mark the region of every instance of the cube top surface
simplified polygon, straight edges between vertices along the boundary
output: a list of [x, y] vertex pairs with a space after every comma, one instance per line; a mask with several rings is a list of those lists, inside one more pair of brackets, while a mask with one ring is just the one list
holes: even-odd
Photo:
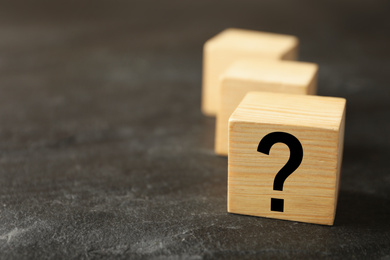
[[337, 131], [340, 129], [340, 123], [344, 112], [346, 101], [344, 98], [327, 97], [305, 95], [285, 94], [266, 92], [249, 92], [244, 98], [240, 104], [230, 117], [229, 122], [235, 122], [264, 123], [268, 124], [297, 126], [311, 128], [318, 128]]
[[256, 82], [279, 84], [302, 86], [308, 86], [318, 71], [318, 66], [313, 63], [291, 61], [269, 60], [241, 60], [232, 64], [224, 74], [222, 79], [227, 80], [231, 79], [246, 80]]
[[298, 45], [298, 39], [294, 36], [255, 31], [232, 28], [223, 31], [219, 34], [207, 41], [206, 44], [207, 48], [213, 49], [215, 48], [225, 50], [240, 50], [246, 52], [266, 52], [269, 56], [276, 55], [280, 55], [284, 51], [286, 51], [291, 48]]

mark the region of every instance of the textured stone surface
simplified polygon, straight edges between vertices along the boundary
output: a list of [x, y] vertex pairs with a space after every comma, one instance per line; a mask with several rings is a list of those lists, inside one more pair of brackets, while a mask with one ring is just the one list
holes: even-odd
[[[0, 258], [131, 258], [250, 259], [255, 257], [278, 258], [390, 258], [390, 163], [390, 104], [389, 74], [390, 66], [390, 22], [388, 1], [243, 1], [142, 1], [2, 1], [0, 11]], [[203, 117], [200, 111], [202, 43], [226, 27], [237, 27], [297, 35], [301, 41], [301, 60], [320, 63], [318, 94], [348, 98], [344, 159], [341, 181], [341, 189], [335, 224], [331, 227], [228, 214], [226, 210], [227, 159], [213, 155], [215, 119]]]

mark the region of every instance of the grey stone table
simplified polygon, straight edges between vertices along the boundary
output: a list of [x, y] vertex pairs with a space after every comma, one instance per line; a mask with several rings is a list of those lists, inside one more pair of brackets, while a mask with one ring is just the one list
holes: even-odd
[[[274, 258], [390, 259], [390, 2], [386, 0], [370, 1], [311, 1], [307, 0], [223, 1], [206, 0], [192, 1], [70, 1], [17, 0], [0, 3], [0, 259], [82, 258], [233, 259]], [[209, 38], [228, 26], [296, 35], [301, 39], [300, 60], [319, 63], [319, 95], [346, 97], [348, 101], [344, 158], [341, 187], [335, 225], [331, 227], [294, 222], [228, 214], [226, 210], [227, 176], [227, 159], [213, 154], [214, 119], [202, 116], [200, 111], [202, 44]]]

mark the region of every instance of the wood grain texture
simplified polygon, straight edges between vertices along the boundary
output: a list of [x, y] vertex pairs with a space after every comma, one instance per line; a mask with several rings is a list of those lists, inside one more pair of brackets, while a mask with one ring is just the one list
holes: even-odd
[[297, 59], [298, 53], [298, 39], [294, 36], [237, 29], [227, 29], [209, 40], [204, 44], [203, 57], [203, 72], [202, 95], [202, 112], [206, 115], [215, 116], [216, 114], [219, 102], [219, 94], [218, 79], [227, 68], [234, 62], [243, 59], [252, 59], [256, 60], [261, 59], [276, 59], [293, 60]]
[[[228, 212], [249, 215], [329, 225], [333, 225], [336, 210], [338, 189], [342, 157], [346, 99], [327, 97], [283, 94], [263, 92], [249, 92], [229, 119], [228, 193]], [[289, 149], [285, 144], [279, 143], [273, 145], [268, 156], [257, 151], [257, 147], [260, 141], [265, 135], [277, 131], [291, 133], [301, 142], [303, 149], [303, 158], [300, 166], [285, 181], [283, 191], [273, 191], [273, 184], [275, 176], [286, 163], [290, 155]], [[271, 197], [284, 199], [284, 212], [276, 212], [270, 210]]]
[[228, 121], [230, 116], [242, 100], [246, 93], [253, 91], [260, 91], [275, 92], [295, 94], [315, 94], [316, 92], [318, 66], [313, 63], [295, 62], [297, 61], [263, 60], [254, 61], [252, 60], [242, 60], [233, 63], [221, 77], [219, 82], [220, 88], [220, 101], [217, 112], [216, 119], [215, 148], [215, 152], [220, 155], [226, 156], [228, 153]]

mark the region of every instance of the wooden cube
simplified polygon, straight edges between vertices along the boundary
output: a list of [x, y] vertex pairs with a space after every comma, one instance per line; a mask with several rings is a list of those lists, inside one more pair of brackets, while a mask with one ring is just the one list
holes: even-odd
[[246, 93], [253, 91], [261, 91], [278, 92], [296, 94], [316, 94], [316, 88], [318, 66], [313, 63], [307, 63], [292, 61], [283, 61], [277, 60], [273, 61], [267, 60], [256, 61], [250, 60], [243, 60], [233, 63], [221, 77], [220, 81], [221, 97], [219, 106], [217, 112], [216, 123], [215, 146], [215, 152], [220, 155], [228, 155], [228, 121], [230, 116], [242, 100]]
[[250, 92], [245, 97], [229, 119], [228, 190], [228, 212], [240, 214], [297, 221], [328, 225], [333, 225], [336, 209], [342, 158], [346, 99], [340, 98], [261, 92]]
[[292, 36], [236, 29], [227, 29], [206, 42], [204, 46], [203, 63], [202, 110], [205, 115], [216, 116], [219, 99], [218, 80], [222, 73], [234, 62], [241, 59], [278, 59], [293, 60], [297, 59], [298, 45], [298, 39]]

